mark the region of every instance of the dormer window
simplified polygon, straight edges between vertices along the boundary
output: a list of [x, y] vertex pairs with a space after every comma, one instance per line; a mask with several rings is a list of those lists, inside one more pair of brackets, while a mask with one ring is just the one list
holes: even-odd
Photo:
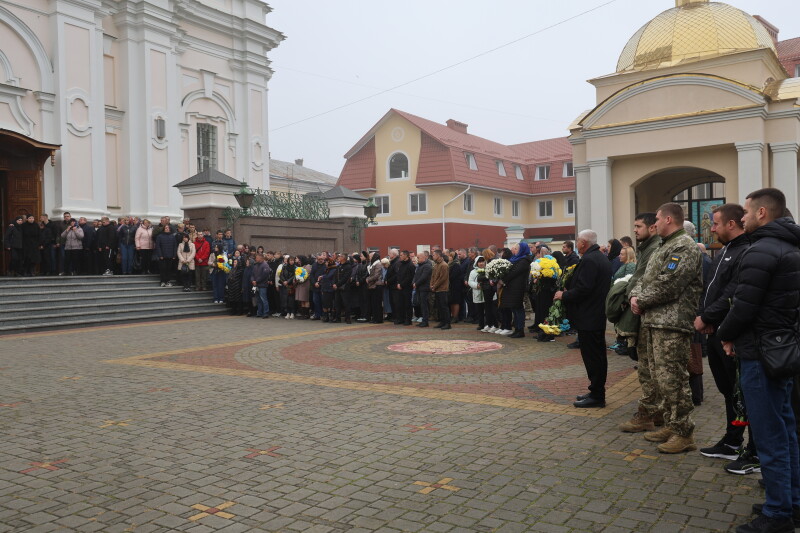
[[499, 176], [505, 177], [507, 175], [503, 161], [497, 159], [496, 164]]
[[536, 180], [548, 180], [550, 175], [550, 165], [542, 165], [536, 167]]
[[574, 173], [573, 164], [572, 162], [565, 162], [563, 168], [563, 172], [562, 176], [565, 177], [574, 177]]
[[408, 178], [409, 174], [409, 165], [408, 158], [403, 154], [398, 152], [391, 156], [389, 162], [389, 179], [399, 179]]
[[474, 154], [467, 152], [465, 152], [465, 156], [468, 168], [471, 170], [478, 170], [478, 169]]
[[522, 169], [520, 165], [515, 164], [514, 167], [515, 175], [518, 180], [524, 180], [524, 177]]

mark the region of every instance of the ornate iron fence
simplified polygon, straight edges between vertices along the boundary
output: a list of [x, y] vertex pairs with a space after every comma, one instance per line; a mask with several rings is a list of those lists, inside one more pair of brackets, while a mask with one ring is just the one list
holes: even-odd
[[267, 191], [256, 189], [251, 208], [246, 209], [228, 207], [223, 212], [229, 227], [233, 227], [234, 223], [243, 216], [256, 216], [288, 219], [311, 220], [328, 220], [330, 216], [330, 210], [327, 202], [324, 198], [285, 192]]

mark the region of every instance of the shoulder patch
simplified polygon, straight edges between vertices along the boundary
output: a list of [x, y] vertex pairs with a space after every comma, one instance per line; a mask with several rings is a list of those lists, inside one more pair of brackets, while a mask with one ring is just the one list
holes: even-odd
[[667, 269], [670, 270], [675, 270], [680, 262], [681, 261], [681, 257], [676, 255], [671, 255], [670, 257], [670, 261], [667, 265]]

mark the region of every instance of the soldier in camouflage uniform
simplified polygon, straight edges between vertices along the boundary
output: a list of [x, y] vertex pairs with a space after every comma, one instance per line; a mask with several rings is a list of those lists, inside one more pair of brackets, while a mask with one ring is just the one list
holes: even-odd
[[678, 453], [697, 449], [693, 437], [694, 423], [691, 417], [693, 409], [687, 366], [689, 359], [694, 317], [702, 290], [702, 263], [701, 252], [692, 238], [688, 236], [683, 228], [684, 215], [680, 204], [668, 203], [659, 208], [656, 219], [656, 228], [662, 240], [661, 246], [652, 254], [640, 283], [631, 291], [631, 309], [642, 317], [640, 333], [643, 353], [661, 398], [665, 427], [644, 434], [646, 440], [661, 443], [657, 449], [663, 453]]
[[[652, 352], [647, 346], [648, 336], [639, 334], [636, 338], [636, 346], [630, 348], [638, 358], [637, 372], [642, 393], [638, 403], [638, 408], [631, 420], [620, 424], [619, 429], [624, 432], [634, 432], [654, 431], [656, 425], [663, 426], [662, 402], [654, 379], [650, 372], [650, 362], [648, 357]], [[629, 302], [633, 290], [637, 288], [644, 274], [650, 258], [659, 247], [661, 243], [661, 238], [657, 233], [655, 224], [656, 214], [650, 212], [637, 215], [634, 224], [634, 233], [638, 242], [637, 253], [637, 268], [628, 283], [627, 294], [627, 299]]]

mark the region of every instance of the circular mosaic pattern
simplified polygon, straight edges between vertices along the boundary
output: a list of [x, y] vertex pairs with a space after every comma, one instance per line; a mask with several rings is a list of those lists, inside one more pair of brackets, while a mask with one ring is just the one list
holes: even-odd
[[387, 349], [395, 352], [415, 354], [442, 355], [457, 355], [488, 352], [498, 350], [503, 348], [502, 344], [494, 342], [459, 340], [419, 340], [387, 345]]

